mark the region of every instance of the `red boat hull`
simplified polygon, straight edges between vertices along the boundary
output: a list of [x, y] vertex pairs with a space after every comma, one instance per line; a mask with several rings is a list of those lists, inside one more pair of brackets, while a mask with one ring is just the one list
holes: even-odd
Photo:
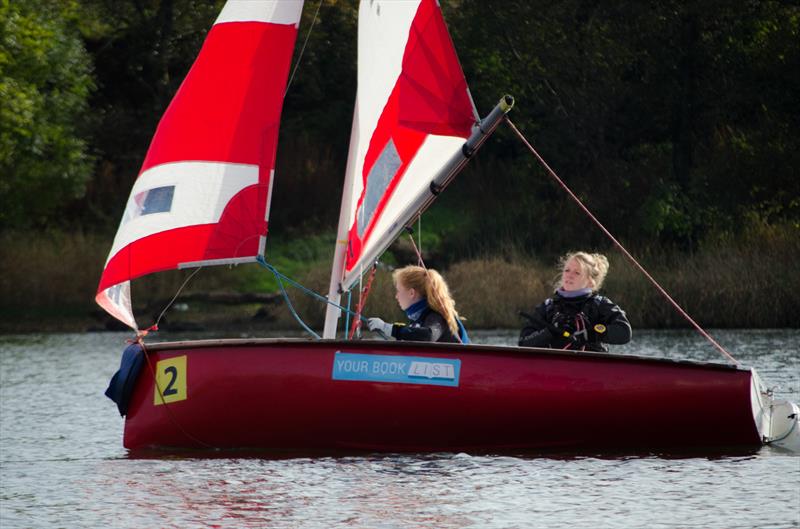
[[[288, 340], [218, 340], [147, 345], [145, 364], [136, 384], [126, 419], [124, 445], [130, 449], [157, 448], [248, 448], [268, 450], [429, 452], [440, 451], [492, 452], [543, 450], [699, 448], [708, 447], [756, 447], [762, 445], [751, 408], [752, 371], [729, 366], [595, 353], [571, 353], [525, 348], [366, 341], [352, 342]], [[431, 377], [413, 381], [342, 380], [334, 362], [344, 357], [361, 358], [390, 369], [390, 359], [421, 358], [424, 365], [456, 365], [456, 372], [438, 383]], [[164, 404], [158, 392], [168, 395]]]

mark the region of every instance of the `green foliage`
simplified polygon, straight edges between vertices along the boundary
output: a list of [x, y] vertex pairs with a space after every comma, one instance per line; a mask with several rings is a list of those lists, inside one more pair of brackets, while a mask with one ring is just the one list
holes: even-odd
[[[700, 242], [723, 231], [744, 238], [751, 217], [770, 225], [800, 224], [800, 151], [798, 94], [800, 82], [800, 6], [778, 1], [685, 3], [674, 0], [604, 3], [567, 0], [557, 3], [540, 0], [444, 0], [441, 5], [479, 111], [485, 114], [503, 93], [512, 93], [518, 102], [510, 116], [564, 181], [617, 237], [639, 247], [654, 243], [695, 250]], [[20, 2], [0, 1], [0, 224], [46, 225], [54, 219], [102, 232], [113, 231], [160, 117], [193, 62], [224, 0], [35, 0]], [[309, 0], [305, 3], [292, 65], [297, 67], [285, 97], [270, 226], [270, 254], [277, 259], [307, 235], [332, 229], [337, 219], [356, 88], [357, 0]], [[609, 243], [505, 126], [501, 128], [422, 219], [423, 250], [434, 262], [447, 265], [461, 258], [519, 252], [547, 259], [569, 248], [605, 246]], [[398, 262], [406, 261], [410, 251], [401, 244], [392, 250]], [[242, 279], [258, 289], [261, 279]]]
[[337, 222], [349, 142], [356, 86], [357, 1], [350, 0], [308, 0], [304, 7], [292, 64], [294, 73], [288, 88], [283, 110], [273, 200], [279, 207], [272, 208], [270, 215], [274, 233], [303, 233], [334, 229]]
[[83, 195], [85, 183], [91, 174], [93, 162], [84, 132], [88, 96], [93, 87], [91, 76], [91, 61], [82, 44], [75, 28], [76, 2], [55, 3], [44, 0], [15, 2], [0, 0], [0, 153], [0, 227], [40, 227], [56, 220], [66, 203]]
[[[266, 261], [274, 266], [279, 272], [292, 279], [298, 281], [311, 269], [322, 264], [324, 268], [329, 268], [333, 255], [334, 248], [335, 234], [331, 232], [325, 234], [302, 237], [275, 237], [270, 239], [266, 253]], [[279, 287], [275, 276], [269, 271], [261, 267], [248, 267], [247, 275], [242, 275], [236, 288], [243, 292], [276, 292]]]
[[[744, 212], [762, 211], [771, 222], [798, 221], [800, 138], [796, 135], [800, 114], [793, 94], [800, 93], [800, 7], [777, 1], [687, 3], [671, 1], [629, 2], [601, 4], [572, 0], [567, 2], [464, 0], [445, 12], [478, 106], [486, 112], [502, 90], [513, 94], [518, 102], [511, 116], [565, 181], [613, 233], [641, 244], [653, 239], [692, 247], [707, 233], [732, 225], [741, 231]], [[574, 205], [565, 203], [562, 191], [550, 195], [541, 187], [541, 170], [517, 175], [522, 181], [508, 186], [511, 200], [487, 193], [484, 185], [464, 187], [462, 200], [479, 204], [482, 217], [494, 220], [514, 215], [531, 236], [512, 235], [533, 248], [595, 244], [595, 230], [572, 231], [564, 226], [587, 226], [588, 221]], [[486, 148], [503, 171], [529, 157], [529, 153], [492, 142]], [[493, 221], [481, 224], [495, 241], [508, 240]], [[554, 229], [549, 233], [534, 226], [533, 213]], [[515, 222], [502, 221], [503, 231]]]
[[69, 215], [85, 224], [112, 231], [117, 225], [131, 186], [137, 175], [158, 122], [195, 59], [210, 28], [225, 1], [196, 2], [189, 0], [79, 0], [82, 14], [81, 28], [86, 48], [92, 57], [98, 89], [91, 99], [92, 144], [99, 158], [98, 168], [81, 203], [73, 205]]

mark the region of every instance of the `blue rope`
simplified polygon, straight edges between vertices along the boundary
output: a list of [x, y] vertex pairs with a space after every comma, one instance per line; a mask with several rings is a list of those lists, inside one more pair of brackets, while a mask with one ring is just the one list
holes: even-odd
[[350, 317], [351, 297], [352, 291], [348, 289], [347, 294], [347, 309], [345, 321], [345, 329], [349, 329], [350, 327]]
[[[348, 316], [351, 314], [355, 315], [355, 312], [338, 304], [331, 301], [326, 297], [315, 292], [286, 276], [280, 272], [272, 265], [266, 262], [262, 256], [258, 256], [256, 260], [261, 265], [271, 271], [276, 278], [283, 296], [293, 316], [300, 325], [310, 334], [317, 339], [322, 338], [306, 324], [295, 310], [286, 291], [282, 280], [285, 280], [298, 289], [309, 295], [336, 307], [345, 312]], [[366, 322], [367, 318], [361, 316], [361, 320]]]
[[262, 260], [260, 255], [258, 261], [272, 272], [275, 276], [284, 298], [293, 316], [302, 327], [317, 340], [322, 338], [308, 326], [297, 313], [292, 304], [287, 292], [286, 291], [282, 281], [282, 275], [271, 265]]

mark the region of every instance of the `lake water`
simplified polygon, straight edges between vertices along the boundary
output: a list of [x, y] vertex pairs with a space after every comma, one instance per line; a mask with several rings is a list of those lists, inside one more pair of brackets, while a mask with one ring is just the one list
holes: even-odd
[[[0, 336], [0, 525], [3, 529], [73, 527], [147, 528], [163, 527], [270, 528], [505, 528], [540, 527], [607, 528], [775, 528], [800, 527], [800, 456], [770, 446], [748, 454], [596, 454], [528, 456], [475, 456], [463, 454], [403, 455], [370, 454], [354, 457], [286, 458], [130, 457], [121, 444], [123, 423], [114, 404], [102, 394], [117, 367], [126, 334], [56, 334], [50, 335]], [[745, 365], [754, 366], [777, 395], [800, 401], [800, 330], [717, 331], [713, 335]], [[615, 350], [626, 353], [722, 362], [720, 355], [693, 332], [684, 331], [638, 331], [632, 343]], [[477, 343], [509, 344], [516, 340], [516, 332], [471, 332]], [[163, 335], [159, 339], [183, 338]]]

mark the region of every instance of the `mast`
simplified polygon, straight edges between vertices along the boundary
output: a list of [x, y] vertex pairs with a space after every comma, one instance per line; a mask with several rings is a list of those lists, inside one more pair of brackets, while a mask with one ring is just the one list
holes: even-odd
[[[348, 241], [348, 230], [350, 223], [349, 214], [353, 191], [353, 179], [357, 176], [354, 166], [356, 158], [357, 141], [351, 141], [350, 145], [340, 208], [340, 215], [338, 225], [328, 294], [327, 298], [330, 303], [326, 305], [326, 313], [323, 334], [324, 339], [335, 339], [339, 319], [341, 315], [341, 311], [338, 307], [341, 301], [341, 282], [344, 272], [344, 266]], [[358, 106], [356, 103], [352, 125], [351, 138], [358, 133]]]
[[[476, 124], [470, 136], [459, 151], [450, 158], [431, 180], [427, 192], [412, 200], [396, 219], [391, 230], [387, 231], [362, 262], [374, 261], [418, 215], [427, 209], [442, 190], [446, 187], [497, 127], [503, 118], [513, 108], [514, 100], [510, 95], [505, 95], [485, 118]], [[347, 283], [343, 285], [344, 271], [348, 233], [352, 221], [349, 217], [353, 180], [356, 175], [352, 168], [353, 161], [352, 150], [355, 142], [351, 142], [351, 149], [343, 192], [336, 244], [329, 288], [328, 300], [339, 305], [341, 298], [341, 293], [355, 282], [356, 274], [351, 275]], [[323, 338], [335, 338], [338, 320], [342, 311], [330, 303], [327, 307]], [[357, 133], [354, 119], [354, 134]]]

